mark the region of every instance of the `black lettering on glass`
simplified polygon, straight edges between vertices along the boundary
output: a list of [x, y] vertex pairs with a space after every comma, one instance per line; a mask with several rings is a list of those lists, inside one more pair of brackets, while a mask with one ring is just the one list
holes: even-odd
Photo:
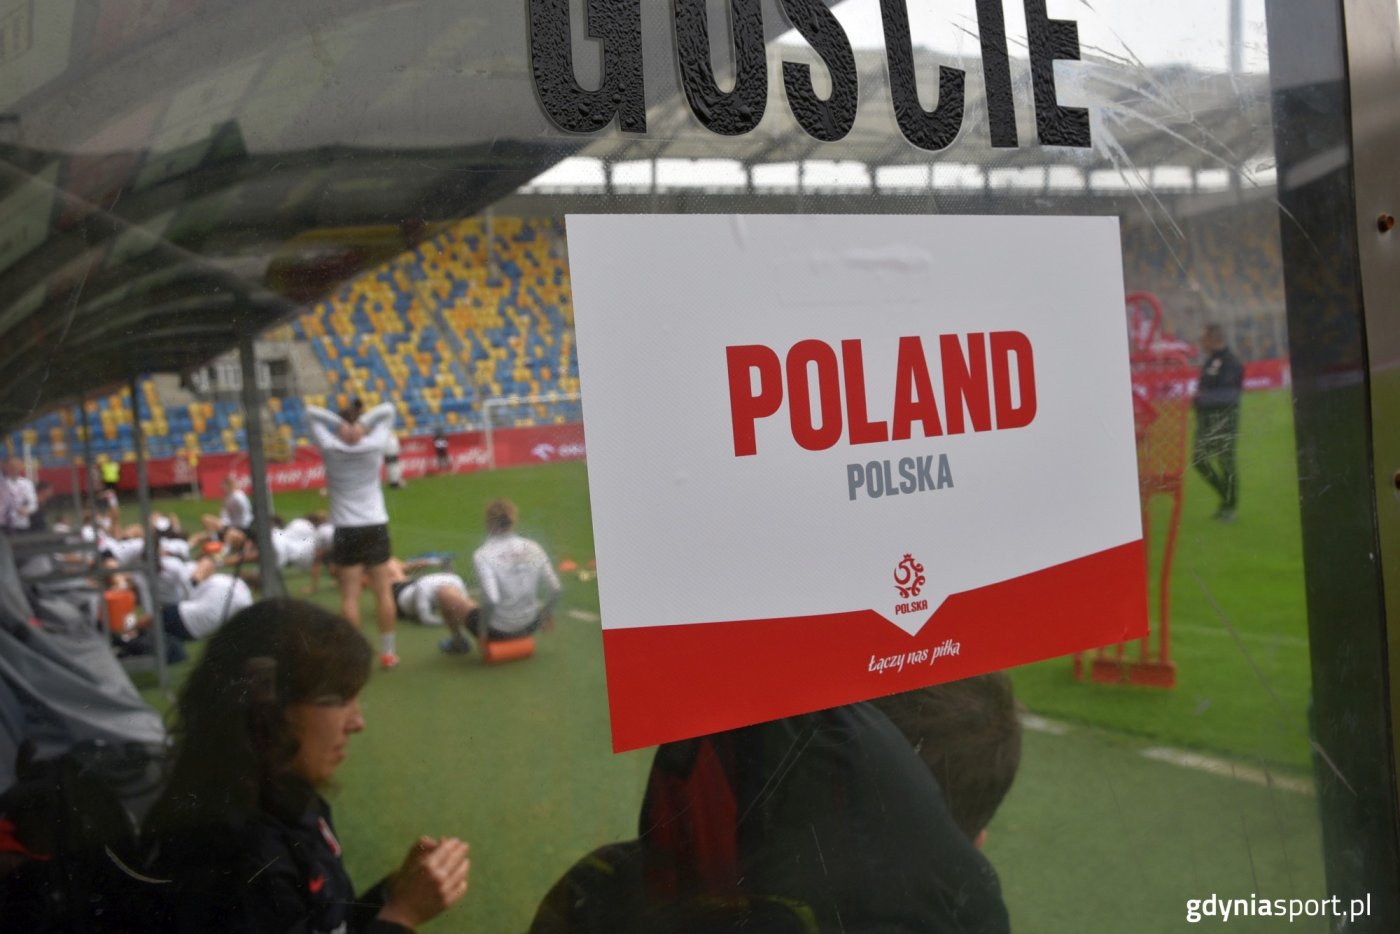
[[1054, 64], [1055, 60], [1080, 60], [1080, 51], [1076, 24], [1072, 21], [1047, 19], [1045, 0], [1024, 0], [1038, 136], [1042, 145], [1066, 146], [1091, 148], [1089, 117], [1087, 109], [1061, 107], [1058, 103], [1055, 85]]
[[977, 15], [982, 54], [982, 64], [989, 123], [991, 145], [996, 148], [1014, 148], [1018, 146], [1018, 140], [1009, 62], [1009, 55], [1001, 0], [977, 0]]
[[784, 83], [790, 108], [804, 131], [820, 141], [831, 142], [845, 138], [853, 125], [858, 102], [858, 80], [854, 56], [846, 33], [832, 12], [819, 0], [780, 0], [782, 8], [793, 26], [822, 58], [830, 74], [832, 87], [828, 100], [818, 99], [811, 82], [811, 68], [805, 64], [784, 61], [782, 66]]
[[892, 100], [897, 121], [902, 133], [910, 143], [922, 149], [933, 151], [944, 149], [952, 143], [960, 131], [964, 113], [964, 95], [965, 73], [959, 69], [940, 65], [938, 104], [933, 111], [925, 111], [918, 99], [910, 27], [905, 0], [881, 0], [881, 13], [887, 52], [887, 66]]
[[730, 136], [742, 135], [755, 128], [763, 117], [767, 98], [767, 76], [761, 0], [730, 0], [730, 19], [735, 56], [735, 84], [732, 92], [723, 92], [716, 81], [710, 51], [707, 0], [675, 0], [675, 31], [682, 84], [691, 109], [704, 126], [715, 133]]
[[643, 133], [647, 130], [642, 54], [640, 0], [587, 0], [585, 11], [587, 38], [601, 40], [602, 76], [598, 89], [587, 90], [578, 83], [573, 64], [569, 0], [529, 0], [531, 62], [535, 88], [547, 117], [560, 129], [580, 133], [596, 132], [610, 125], [616, 116], [623, 132]]

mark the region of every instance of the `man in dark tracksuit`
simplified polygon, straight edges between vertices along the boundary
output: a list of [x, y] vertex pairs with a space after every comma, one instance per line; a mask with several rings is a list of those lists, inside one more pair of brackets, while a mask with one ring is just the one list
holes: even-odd
[[1205, 327], [1201, 339], [1202, 349], [1206, 355], [1201, 368], [1195, 402], [1196, 424], [1193, 465], [1220, 497], [1220, 505], [1214, 517], [1220, 522], [1233, 522], [1236, 515], [1238, 488], [1235, 454], [1244, 371], [1242, 363], [1227, 346], [1221, 325], [1212, 324]]
[[954, 821], [933, 774], [892, 722], [872, 704], [855, 704], [659, 746], [640, 813], [638, 838], [596, 849], [570, 869], [542, 901], [529, 934], [738, 934], [820, 934], [837, 930], [862, 934], [1006, 934], [1011, 927], [995, 871]]

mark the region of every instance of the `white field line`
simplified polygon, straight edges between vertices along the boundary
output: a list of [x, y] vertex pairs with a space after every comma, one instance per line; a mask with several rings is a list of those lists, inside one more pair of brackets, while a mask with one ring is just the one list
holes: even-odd
[[[1310, 796], [1315, 793], [1313, 784], [1310, 780], [1275, 774], [1266, 770], [1203, 754], [1166, 747], [1154, 747], [1139, 751], [1141, 756], [1149, 759], [1218, 776]], [[1073, 731], [1074, 727], [1069, 724], [1023, 712], [1019, 717], [1023, 728], [1048, 735], [1061, 736]]]
[[1029, 713], [1022, 713], [1019, 718], [1022, 726], [1026, 729], [1051, 735], [1064, 735], [1072, 730], [1069, 725], [1058, 721], [1051, 720]]
[[[1269, 634], [1249, 632], [1239, 632], [1239, 638], [1256, 643], [1275, 644], [1306, 648], [1309, 644], [1307, 639], [1302, 637], [1284, 634]], [[1182, 632], [1198, 635], [1205, 635], [1226, 638], [1232, 638], [1230, 632], [1223, 628], [1210, 627], [1187, 624], [1171, 624], [1172, 633]]]
[[1311, 781], [1280, 775], [1261, 769], [1197, 753], [1162, 747], [1143, 750], [1141, 754], [1146, 758], [1229, 778], [1310, 796], [1314, 794], [1314, 787]]
[[600, 615], [591, 612], [579, 609], [571, 609], [566, 610], [566, 615], [574, 619], [591, 622], [600, 622]]

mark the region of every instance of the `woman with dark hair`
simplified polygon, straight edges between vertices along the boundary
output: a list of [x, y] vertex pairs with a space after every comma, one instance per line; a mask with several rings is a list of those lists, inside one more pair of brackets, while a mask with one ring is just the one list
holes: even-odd
[[150, 851], [146, 874], [158, 880], [159, 920], [153, 930], [261, 932], [405, 931], [434, 917], [465, 895], [469, 865], [466, 844], [455, 838], [418, 838], [398, 871], [357, 899], [343, 865], [328, 806], [319, 794], [345, 758], [349, 737], [365, 727], [357, 696], [369, 677], [372, 653], [362, 635], [345, 620], [308, 602], [285, 599], [259, 602], [235, 615], [211, 640], [181, 692], [175, 729], [175, 749], [169, 782], [147, 817], [145, 828]]

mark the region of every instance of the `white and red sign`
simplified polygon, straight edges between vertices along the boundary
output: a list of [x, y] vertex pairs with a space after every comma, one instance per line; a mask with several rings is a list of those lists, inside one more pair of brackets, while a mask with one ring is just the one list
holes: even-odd
[[1118, 225], [1115, 218], [850, 216], [569, 216], [567, 220], [578, 341], [614, 748], [623, 750], [847, 703], [1146, 635], [1146, 591]]

